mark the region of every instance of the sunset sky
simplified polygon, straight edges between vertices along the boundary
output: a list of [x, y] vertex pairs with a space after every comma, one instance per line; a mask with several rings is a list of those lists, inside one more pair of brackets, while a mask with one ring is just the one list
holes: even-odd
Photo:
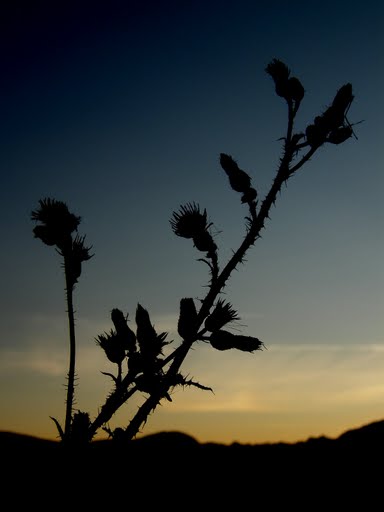
[[[100, 371], [116, 371], [95, 342], [96, 336], [111, 329], [110, 310], [116, 307], [128, 314], [133, 328], [137, 302], [147, 308], [157, 331], [166, 331], [177, 346], [178, 303], [182, 297], [204, 298], [210, 275], [191, 241], [174, 236], [169, 221], [174, 210], [191, 201], [208, 210], [222, 267], [244, 238], [247, 211], [219, 165], [220, 152], [231, 154], [250, 175], [261, 200], [269, 190], [282, 152], [282, 141], [286, 128], [286, 103], [275, 94], [273, 81], [264, 70], [273, 57], [282, 60], [303, 83], [306, 92], [297, 119], [296, 131], [301, 131], [329, 106], [338, 88], [350, 81], [355, 97], [348, 115], [357, 136], [340, 145], [326, 145], [286, 184], [261, 237], [247, 255], [246, 261], [230, 278], [225, 295], [242, 317], [232, 332], [259, 337], [267, 348], [252, 354], [234, 351], [220, 352], [200, 342], [186, 360], [182, 372], [214, 390], [178, 389], [150, 418], [143, 433], [170, 430], [184, 431], [202, 442], [292, 442], [322, 435], [336, 437], [345, 430], [384, 418], [384, 181], [383, 174], [384, 118], [384, 4], [379, 1], [291, 1], [128, 0], [124, 2], [76, 2], [72, 8], [58, 2], [14, 2], [10, 8], [0, 7], [0, 144], [2, 249], [0, 253], [0, 428], [55, 439], [57, 434], [51, 415], [65, 422], [65, 379], [68, 363], [68, 334], [63, 275], [59, 254], [33, 237], [30, 215], [44, 196], [63, 201], [82, 219], [79, 229], [95, 256], [86, 264], [74, 294], [78, 348], [76, 406], [94, 417], [110, 391], [111, 381]], [[126, 426], [139, 401], [124, 406], [109, 425]]]

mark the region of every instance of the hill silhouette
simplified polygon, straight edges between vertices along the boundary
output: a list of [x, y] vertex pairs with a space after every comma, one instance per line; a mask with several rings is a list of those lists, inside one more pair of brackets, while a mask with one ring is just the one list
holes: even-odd
[[[364, 499], [365, 510], [373, 510], [368, 503], [377, 499], [382, 487], [380, 468], [384, 453], [384, 419], [345, 432], [336, 438], [318, 437], [295, 443], [239, 444], [201, 443], [191, 436], [175, 430], [142, 436], [126, 447], [108, 440], [100, 440], [81, 450], [67, 450], [58, 442], [10, 432], [0, 432], [0, 454], [4, 471], [3, 488], [6, 492], [15, 485], [35, 490], [43, 486], [45, 490], [41, 497], [63, 496], [63, 484], [69, 480], [78, 495], [90, 500], [108, 499], [120, 503], [124, 489], [137, 499], [155, 500], [170, 487], [188, 493], [187, 501], [191, 503], [203, 495], [213, 506], [226, 505], [230, 499], [245, 503], [252, 498], [268, 503], [268, 507], [261, 510], [282, 510], [282, 504], [292, 503], [300, 510], [316, 510], [314, 503], [327, 505], [326, 510], [346, 510], [347, 502], [356, 505], [358, 499]], [[88, 478], [91, 488], [85, 483]], [[330, 508], [329, 499], [334, 504]], [[312, 504], [308, 504], [308, 496]]]

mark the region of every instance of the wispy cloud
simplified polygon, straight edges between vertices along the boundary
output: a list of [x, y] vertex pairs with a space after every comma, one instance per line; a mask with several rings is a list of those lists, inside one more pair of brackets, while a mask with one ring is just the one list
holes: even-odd
[[214, 387], [215, 396], [196, 391], [184, 393], [180, 399], [176, 393], [175, 403], [178, 410], [279, 412], [298, 410], [312, 410], [327, 407], [331, 410], [349, 405], [373, 404], [384, 401], [384, 345], [376, 344], [368, 344], [363, 346], [325, 345], [301, 345], [275, 346], [271, 349], [262, 353], [248, 354], [219, 354], [204, 348], [204, 360], [193, 367], [194, 377], [204, 384]]
[[39, 348], [35, 347], [31, 349], [24, 349], [17, 351], [7, 350], [3, 350], [1, 354], [0, 367], [0, 372], [13, 374], [15, 378], [22, 372], [31, 372], [42, 375], [52, 376], [56, 376], [65, 374], [67, 363], [65, 353], [56, 351], [49, 352], [44, 348]]

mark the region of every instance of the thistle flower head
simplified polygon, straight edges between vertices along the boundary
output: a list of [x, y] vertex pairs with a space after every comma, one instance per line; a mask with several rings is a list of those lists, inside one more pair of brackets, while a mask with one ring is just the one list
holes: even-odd
[[123, 345], [120, 339], [115, 331], [111, 330], [110, 333], [105, 333], [98, 336], [95, 341], [104, 351], [108, 359], [112, 362], [120, 365], [126, 356], [125, 350]]
[[206, 318], [204, 325], [207, 330], [212, 332], [220, 329], [227, 324], [241, 319], [238, 314], [233, 308], [231, 304], [220, 298], [217, 302], [215, 307], [211, 314]]
[[178, 236], [186, 238], [193, 238], [199, 235], [210, 227], [210, 225], [207, 220], [207, 214], [206, 210], [200, 212], [200, 207], [193, 202], [181, 206], [179, 212], [174, 212], [170, 222], [173, 232]]
[[34, 228], [34, 235], [48, 245], [56, 245], [62, 250], [72, 234], [78, 228], [81, 218], [73, 214], [69, 211], [67, 206], [64, 202], [49, 198], [39, 200], [39, 208], [31, 212], [31, 220], [41, 223]]
[[275, 83], [278, 82], [287, 81], [290, 75], [290, 71], [288, 67], [283, 62], [278, 59], [274, 58], [267, 66], [265, 70], [273, 79]]
[[275, 91], [277, 95], [285, 99], [290, 105], [294, 104], [294, 114], [296, 114], [305, 92], [304, 88], [299, 79], [295, 77], [290, 77], [290, 69], [281, 61], [277, 59], [273, 59], [268, 65], [265, 70], [273, 79], [275, 84]]

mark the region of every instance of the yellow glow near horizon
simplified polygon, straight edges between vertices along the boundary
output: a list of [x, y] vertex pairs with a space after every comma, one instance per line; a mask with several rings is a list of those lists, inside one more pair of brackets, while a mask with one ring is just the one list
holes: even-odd
[[[196, 352], [186, 364], [186, 372], [194, 380], [213, 388], [213, 393], [194, 388], [176, 389], [172, 395], [172, 403], [164, 401], [150, 417], [141, 434], [147, 434], [162, 430], [181, 430], [204, 442], [210, 441], [228, 443], [235, 441], [246, 443], [277, 442], [293, 442], [323, 435], [334, 437], [348, 429], [381, 419], [384, 409], [384, 351], [382, 345], [372, 344], [361, 346], [322, 345], [274, 346], [268, 350], [251, 355], [243, 353], [220, 353], [203, 344], [198, 358]], [[63, 380], [65, 373], [65, 358], [63, 354], [46, 354], [46, 358], [35, 348], [30, 353], [8, 354], [7, 363], [3, 363], [9, 377], [12, 370], [23, 370], [25, 380], [14, 379], [14, 386], [1, 391], [2, 413], [0, 428], [50, 438], [56, 438], [55, 426], [48, 416], [61, 418], [64, 412], [64, 397]], [[81, 410], [88, 410], [93, 418], [110, 388], [110, 380], [100, 374], [98, 369], [112, 371], [105, 363], [103, 354], [93, 348], [79, 350], [78, 370], [80, 378], [76, 391], [77, 405]], [[121, 409], [110, 422], [112, 428], [126, 424], [140, 401], [136, 400]]]

